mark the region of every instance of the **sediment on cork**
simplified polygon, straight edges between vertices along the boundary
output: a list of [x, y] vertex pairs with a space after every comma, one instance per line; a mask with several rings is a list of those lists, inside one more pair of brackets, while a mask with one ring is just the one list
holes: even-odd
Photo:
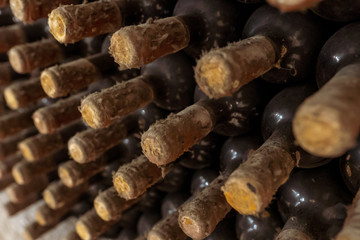
[[164, 120], [159, 120], [154, 124], [142, 135], [141, 144], [144, 155], [153, 163], [157, 165], [165, 165], [174, 161], [187, 150], [212, 131], [213, 125], [211, 114], [203, 107], [195, 104], [188, 107], [176, 114], [171, 114]]

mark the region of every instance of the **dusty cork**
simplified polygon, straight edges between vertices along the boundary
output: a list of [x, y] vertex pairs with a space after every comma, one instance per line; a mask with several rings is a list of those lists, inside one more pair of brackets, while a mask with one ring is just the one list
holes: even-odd
[[51, 156], [36, 162], [29, 162], [25, 160], [23, 160], [15, 165], [12, 169], [12, 174], [14, 178], [15, 182], [22, 185], [30, 183], [32, 180], [41, 175], [49, 172], [56, 169], [57, 167], [57, 163], [56, 159]]
[[55, 38], [57, 40], [62, 43], [73, 43], [81, 40], [87, 37], [95, 36], [115, 31], [122, 26], [122, 15], [118, 5], [117, 1], [96, 1], [94, 2], [85, 4], [75, 5], [60, 6], [52, 11], [49, 15], [48, 24], [49, 22], [50, 31]]
[[14, 165], [21, 161], [23, 158], [20, 152], [16, 152], [16, 153], [8, 157], [0, 162], [0, 180], [12, 174], [11, 172]]
[[135, 159], [131, 162], [120, 167], [117, 171], [113, 177], [113, 183], [120, 197], [128, 200], [137, 198], [142, 194], [150, 187], [162, 179], [162, 169], [153, 164], [143, 155], [142, 155]]
[[358, 191], [354, 199], [352, 204], [348, 210], [347, 213], [347, 217], [344, 224], [342, 229], [336, 237], [335, 239], [338, 240], [356, 240], [359, 238], [360, 234], [360, 191]]
[[0, 143], [0, 161], [2, 161], [6, 159], [7, 157], [12, 156], [18, 152], [17, 144], [23, 140], [27, 138], [36, 134], [37, 132], [35, 128], [31, 128], [27, 130], [25, 130], [19, 133], [4, 139]]
[[343, 68], [327, 83], [317, 92], [305, 100], [300, 106], [297, 111], [293, 121], [293, 131], [296, 139], [302, 148], [315, 156], [328, 157], [339, 157], [354, 146], [358, 135], [360, 131], [360, 121], [358, 114], [360, 111], [360, 97], [358, 93], [360, 90], [360, 64], [354, 64]]
[[283, 229], [275, 239], [276, 240], [315, 240], [314, 238], [303, 232], [297, 229], [285, 229], [284, 231]]
[[0, 87], [6, 86], [10, 84], [12, 80], [11, 73], [11, 66], [9, 62], [4, 62], [6, 63], [0, 63]]
[[58, 173], [59, 177], [61, 180], [67, 187], [72, 188], [84, 183], [91, 177], [103, 171], [107, 163], [106, 158], [101, 158], [94, 162], [89, 163], [85, 164], [80, 164], [75, 162], [71, 160], [66, 162], [62, 164], [58, 167]]
[[209, 133], [210, 133], [213, 127], [212, 119], [210, 113], [203, 107], [195, 104], [195, 105], [190, 106], [176, 114], [170, 114], [165, 120], [161, 120], [150, 126], [150, 128], [142, 135], [141, 144], [144, 155], [153, 163], [157, 165], [164, 165], [174, 161], [192, 146]]
[[4, 88], [4, 97], [7, 104], [11, 109], [16, 109], [23, 108], [45, 97], [46, 97], [46, 95], [42, 88], [39, 78], [33, 78], [33, 79], [16, 82]]
[[14, 16], [21, 21], [25, 23], [31, 23], [37, 20], [38, 19], [47, 17], [50, 12], [61, 4], [65, 5], [66, 4], [74, 4], [80, 2], [77, 0], [11, 0], [10, 3], [11, 10]]
[[24, 200], [31, 195], [35, 193], [39, 193], [41, 191], [47, 186], [48, 182], [47, 176], [43, 175], [38, 177], [31, 182], [27, 184], [23, 185], [19, 185], [15, 183], [11, 184], [6, 190], [7, 195], [8, 195], [11, 202], [20, 202]]
[[62, 64], [53, 66], [42, 71], [40, 78], [43, 89], [48, 96], [52, 98], [60, 97], [65, 96], [75, 90], [79, 90], [87, 86], [91, 83], [100, 80], [102, 76], [99, 70], [95, 65], [85, 58], [82, 58], [77, 60]]
[[58, 223], [66, 214], [70, 212], [76, 202], [74, 199], [73, 201], [69, 202], [65, 205], [60, 208], [56, 209], [55, 210], [50, 208], [46, 203], [44, 203], [37, 208], [35, 215], [36, 221], [42, 226], [46, 226]]
[[80, 109], [83, 119], [93, 128], [101, 128], [106, 127], [113, 123], [116, 120], [142, 107], [144, 107], [153, 101], [154, 97], [154, 93], [152, 87], [144, 81], [142, 75], [129, 81], [122, 82], [98, 92], [89, 95], [82, 101]]
[[27, 109], [23, 111], [16, 111], [10, 112], [7, 114], [0, 116], [0, 139], [4, 139], [6, 137], [14, 135], [19, 132], [23, 130], [28, 129], [33, 127], [33, 122], [31, 118], [31, 116], [35, 109], [31, 108], [32, 109]]
[[18, 144], [18, 147], [22, 154], [25, 159], [32, 162], [37, 161], [46, 156], [54, 152], [63, 148], [65, 143], [64, 143], [62, 138], [60, 132], [56, 132], [52, 134], [39, 134], [32, 137], [30, 137], [22, 141]]
[[312, 7], [315, 7], [318, 3], [322, 1], [323, 0], [267, 0], [268, 3], [273, 6], [277, 8], [282, 12], [300, 11], [304, 11]]
[[76, 231], [79, 236], [84, 240], [90, 240], [95, 239], [103, 233], [112, 226], [115, 222], [111, 221], [105, 221], [100, 218], [96, 213], [94, 209], [92, 209], [80, 217], [76, 223]]
[[82, 164], [87, 163], [94, 161], [112, 147], [122, 142], [126, 138], [128, 134], [127, 127], [126, 123], [120, 120], [106, 128], [98, 129], [88, 129], [84, 131], [78, 133], [73, 136], [68, 142], [68, 150], [71, 157], [77, 162]]
[[115, 187], [112, 187], [97, 195], [94, 201], [94, 208], [99, 217], [105, 221], [115, 221], [120, 219], [123, 212], [131, 207], [137, 203], [141, 198], [139, 198], [131, 200], [127, 200], [120, 197], [119, 197]]
[[25, 199], [24, 201], [18, 203], [8, 202], [4, 205], [4, 208], [8, 215], [8, 216], [12, 216], [23, 210], [29, 206], [37, 201], [38, 197], [38, 195], [37, 194], [33, 194]]
[[276, 54], [273, 43], [267, 38], [263, 36], [256, 36], [234, 43], [230, 44], [226, 47], [213, 50], [202, 56], [195, 67], [195, 75], [196, 81], [205, 94], [211, 98], [219, 98], [231, 95], [238, 91], [241, 87], [270, 70], [276, 62]]
[[62, 207], [72, 201], [76, 199], [83, 193], [88, 189], [89, 185], [87, 182], [84, 183], [72, 188], [67, 187], [62, 181], [56, 181], [47, 186], [45, 190], [43, 192], [43, 198], [46, 203], [49, 207], [53, 209], [57, 209]]
[[247, 161], [239, 166], [229, 177], [222, 189], [228, 203], [236, 210], [240, 213], [246, 215], [254, 215], [263, 211], [271, 201], [278, 188], [287, 181], [291, 171], [295, 166], [295, 161], [286, 148], [288, 140], [283, 137], [280, 131], [272, 133], [274, 134], [258, 149], [250, 155]]
[[74, 121], [80, 119], [81, 115], [78, 109], [82, 98], [86, 93], [82, 92], [65, 99], [60, 100], [55, 103], [45, 107], [36, 110], [32, 116], [35, 126], [41, 134], [49, 134], [53, 133], [61, 127]]
[[138, 68], [155, 60], [163, 56], [180, 51], [181, 50], [188, 46], [190, 39], [190, 34], [188, 29], [184, 22], [178, 17], [169, 17], [137, 25], [123, 27], [112, 35], [110, 48], [110, 52], [114, 58], [116, 63], [120, 64], [120, 68]]
[[35, 240], [37, 239], [46, 232], [53, 228], [54, 228], [55, 225], [42, 226], [37, 223], [38, 222], [33, 222], [26, 226], [24, 230], [23, 236], [25, 240]]
[[212, 181], [210, 185], [208, 186], [202, 191], [196, 194], [194, 198], [190, 201], [185, 202], [179, 209], [179, 214], [178, 221], [181, 228], [186, 235], [194, 239], [203, 239], [210, 235], [214, 230], [219, 222], [223, 219], [232, 208], [227, 202], [225, 197], [221, 190], [221, 186], [222, 187], [226, 178], [225, 176], [221, 175]]
[[12, 47], [17, 45], [26, 43], [27, 41], [25, 33], [23, 29], [22, 24], [15, 24], [13, 25], [0, 27], [0, 53], [4, 53], [11, 49]]
[[179, 226], [178, 221], [178, 215], [179, 215], [177, 211], [176, 211], [171, 214], [170, 214], [155, 224], [149, 232], [147, 236], [148, 240], [183, 240], [187, 239], [187, 237], [184, 232], [183, 232]]
[[18, 45], [10, 49], [8, 53], [9, 61], [12, 67], [16, 72], [21, 73], [29, 73], [35, 69], [44, 67], [49, 66], [62, 61], [65, 57], [62, 49], [60, 45], [53, 39], [45, 39], [35, 42]]

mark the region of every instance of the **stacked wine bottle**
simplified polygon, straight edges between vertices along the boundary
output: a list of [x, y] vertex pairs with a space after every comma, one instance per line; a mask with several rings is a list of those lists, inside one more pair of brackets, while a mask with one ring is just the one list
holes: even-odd
[[360, 0], [197, 0], [101, 0], [97, 1], [63, 0], [0, 0], [0, 191], [0, 198], [6, 199], [2, 207], [8, 216], [2, 221], [19, 219], [19, 226], [4, 227], [0, 232], [0, 239], [52, 239], [75, 240], [116, 239], [183, 240], [187, 239], [228, 240], [266, 240], [321, 239], [354, 240], [360, 238], [360, 172], [359, 168], [360, 98]]

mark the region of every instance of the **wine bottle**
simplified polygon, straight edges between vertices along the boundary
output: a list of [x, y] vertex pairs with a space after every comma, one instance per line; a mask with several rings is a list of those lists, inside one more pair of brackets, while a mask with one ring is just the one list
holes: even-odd
[[80, 163], [87, 163], [93, 161], [104, 153], [104, 152], [117, 144], [121, 143], [126, 137], [132, 134], [146, 130], [149, 126], [151, 124], [165, 116], [164, 112], [157, 108], [151, 104], [144, 108], [138, 110], [134, 113], [119, 120], [113, 124], [106, 128], [98, 129], [88, 129], [73, 136], [68, 143], [68, 149], [71, 156], [74, 160]]
[[5, 26], [9, 25], [14, 24], [15, 20], [12, 12], [10, 8], [7, 4], [8, 4], [8, 0], [1, 0], [0, 3], [0, 26]]
[[110, 88], [106, 89], [101, 92], [91, 94], [82, 101], [80, 110], [83, 118], [92, 128], [100, 128], [108, 126], [117, 119], [126, 115], [138, 109], [147, 105], [152, 102], [160, 108], [173, 111], [182, 109], [193, 102], [193, 94], [195, 83], [193, 76], [193, 60], [183, 53], [177, 53], [159, 59], [143, 67], [141, 70], [142, 75], [133, 79], [117, 84]]
[[113, 85], [113, 81], [105, 79], [97, 83], [92, 84], [88, 88], [88, 90], [72, 95], [67, 98], [62, 99], [48, 106], [39, 109], [35, 111], [32, 117], [35, 125], [39, 132], [43, 134], [48, 134], [52, 133], [56, 131], [61, 127], [81, 118], [81, 115], [78, 109], [82, 98], [88, 94], [92, 92], [97, 91], [102, 88]]
[[149, 232], [156, 223], [161, 219], [161, 215], [160, 214], [157, 210], [153, 209], [154, 210], [150, 210], [143, 212], [139, 219], [137, 223], [137, 229], [138, 237], [146, 239]]
[[20, 44], [11, 48], [8, 53], [9, 61], [12, 67], [16, 72], [21, 73], [28, 73], [35, 69], [42, 68], [64, 61], [64, 60], [75, 56], [82, 55], [85, 53], [85, 49], [86, 47], [84, 42], [80, 42], [75, 44], [72, 44], [65, 46], [58, 43], [53, 39], [49, 38], [50, 39], [45, 39], [29, 43]]
[[0, 179], [0, 189], [1, 191], [7, 188], [12, 184], [14, 183], [14, 179], [13, 179], [12, 175], [6, 175], [6, 176]]
[[347, 215], [343, 227], [336, 237], [336, 240], [354, 240], [358, 238], [360, 231], [360, 229], [358, 225], [359, 219], [360, 194], [360, 190], [356, 195], [351, 206], [348, 208]]
[[14, 135], [22, 131], [22, 130], [29, 129], [33, 127], [33, 122], [31, 118], [32, 113], [38, 108], [36, 107], [30, 107], [32, 108], [23, 109], [15, 111], [10, 112], [4, 115], [0, 116], [0, 139]]
[[248, 240], [256, 239], [271, 240], [275, 239], [277, 235], [278, 235], [284, 224], [277, 209], [277, 204], [273, 201], [263, 212], [258, 215], [260, 216], [245, 215], [237, 214], [236, 219], [236, 229], [237, 239]]
[[4, 204], [4, 208], [9, 217], [10, 217], [25, 209], [37, 201], [39, 197], [38, 194], [33, 194], [25, 199], [25, 200], [20, 202], [14, 203], [10, 201]]
[[20, 79], [28, 78], [29, 75], [27, 74], [20, 74], [14, 71], [9, 62], [2, 62], [4, 63], [0, 63], [0, 86], [3, 87], [8, 85], [15, 81], [19, 80]]
[[61, 150], [47, 157], [41, 159], [35, 162], [29, 162], [25, 160], [25, 159], [15, 164], [12, 169], [12, 174], [14, 178], [15, 182], [21, 185], [27, 184], [34, 180], [38, 176], [48, 173], [56, 169], [60, 163], [65, 161], [67, 158], [67, 151]]
[[115, 61], [123, 68], [137, 68], [149, 63], [163, 56], [177, 52], [183, 49], [194, 58], [199, 57], [202, 51], [205, 51], [217, 46], [221, 47], [232, 41], [237, 40], [240, 35], [241, 29], [247, 16], [248, 9], [246, 5], [242, 5], [233, 1], [212, 1], [210, 5], [207, 1], [198, 1], [195, 3], [189, 0], [179, 0], [176, 4], [173, 14], [175, 16], [148, 22], [144, 24], [124, 27], [113, 34], [111, 41], [110, 52], [114, 57]]
[[38, 222], [34, 221], [35, 222], [32, 222], [25, 227], [23, 235], [26, 240], [35, 240], [37, 239], [45, 233], [50, 230], [56, 226], [56, 224], [45, 226], [41, 226]]
[[6, 190], [6, 192], [11, 202], [20, 202], [24, 200], [28, 197], [35, 193], [38, 193], [42, 191], [48, 184], [49, 183], [48, 178], [46, 175], [41, 175], [29, 183], [27, 184], [21, 185], [14, 183], [9, 186]]
[[40, 80], [39, 78], [32, 78], [32, 79], [20, 81], [15, 82], [4, 88], [3, 92], [4, 96], [6, 102], [8, 107], [14, 110], [17, 109], [26, 107], [33, 103], [35, 103], [43, 98], [47, 97], [46, 93], [43, 91]]
[[25, 130], [15, 135], [8, 137], [4, 139], [0, 142], [0, 161], [2, 161], [6, 159], [8, 157], [17, 153], [18, 152], [17, 145], [17, 144], [23, 140], [36, 134], [37, 133], [36, 129], [32, 128]]
[[156, 18], [168, 16], [170, 15], [174, 7], [176, 1], [172, 0], [168, 1], [164, 0], [150, 1], [138, 0], [134, 1], [122, 0], [113, 0], [111, 1], [96, 1], [91, 3], [76, 5], [68, 5], [60, 6], [52, 11], [49, 15], [49, 21], [50, 31], [57, 40], [62, 43], [71, 43], [76, 42], [86, 37], [98, 35], [115, 31], [124, 25], [135, 24], [146, 21], [149, 18]]
[[285, 0], [267, 0], [268, 3], [274, 7], [278, 8], [281, 12], [299, 11], [303, 11], [315, 6], [321, 2], [327, 0], [301, 0], [297, 1]]
[[16, 153], [4, 159], [0, 162], [0, 179], [6, 178], [12, 174], [11, 172], [14, 165], [21, 161], [23, 158], [20, 152], [16, 152]]
[[[326, 43], [323, 47], [318, 58], [317, 69], [317, 80], [318, 86], [322, 88], [316, 93], [307, 99], [299, 108], [294, 119], [293, 127], [294, 135], [300, 146], [310, 153], [318, 156], [327, 157], [338, 157], [354, 146], [360, 131], [360, 122], [357, 116], [360, 100], [357, 93], [357, 89], [360, 89], [360, 72], [359, 68], [360, 54], [360, 44], [357, 40], [360, 35], [360, 22], [355, 22], [344, 27], [337, 31]], [[340, 48], [337, 46], [348, 46], [345, 48]]]
[[258, 80], [241, 88], [238, 93], [230, 97], [214, 100], [202, 100], [188, 107], [176, 114], [171, 114], [164, 120], [159, 121], [154, 124], [143, 134], [141, 143], [143, 151], [147, 158], [152, 162], [158, 165], [162, 165], [167, 164], [175, 160], [192, 146], [212, 131], [222, 135], [233, 136], [243, 134], [249, 131], [252, 127], [256, 125], [259, 115], [262, 110], [266, 100], [272, 95], [271, 87]]
[[282, 240], [299, 238], [306, 239], [332, 239], [342, 227], [346, 214], [346, 205], [351, 202], [352, 196], [342, 181], [338, 166], [338, 160], [334, 161], [324, 166], [312, 169], [295, 169], [292, 173], [289, 179], [284, 185], [279, 188], [278, 195], [278, 206], [281, 216], [286, 223], [284, 227], [277, 238]]
[[33, 0], [9, 0], [11, 9], [15, 17], [21, 21], [25, 23], [32, 23], [38, 19], [47, 17], [50, 12], [57, 7], [63, 4], [77, 4], [82, 2], [78, 0], [39, 0], [41, 1]]
[[45, 28], [46, 24], [43, 20], [40, 20], [31, 25], [24, 25], [19, 23], [7, 26], [0, 27], [0, 53], [5, 53], [13, 47], [17, 45], [26, 43], [27, 42], [33, 42], [39, 40], [47, 35]]
[[266, 80], [273, 83], [283, 83], [296, 82], [308, 78], [313, 71], [317, 55], [328, 34], [331, 30], [321, 19], [310, 13], [280, 13], [277, 9], [264, 5], [256, 10], [249, 18], [244, 28], [243, 35], [244, 40], [230, 44], [226, 47], [211, 51], [206, 54], [199, 60], [195, 69], [195, 77], [197, 82], [200, 87], [209, 97], [218, 98], [232, 95], [240, 88], [254, 79], [261, 76]]
[[70, 138], [72, 136], [77, 132], [84, 130], [86, 128], [82, 122], [78, 121], [79, 122], [72, 123], [63, 127], [56, 132], [51, 134], [39, 134], [28, 138], [22, 141], [17, 145], [26, 160], [31, 161], [37, 161], [44, 157], [45, 157], [65, 147], [67, 142]]
[[110, 74], [115, 72], [117, 69], [112, 57], [107, 53], [98, 53], [93, 55], [58, 65], [53, 66], [43, 70], [40, 77], [42, 86], [47, 95], [52, 98], [60, 97], [65, 96], [71, 92], [75, 90], [80, 90], [86, 87], [90, 84], [94, 82], [98, 81]]
[[190, 177], [192, 172], [188, 169], [183, 167], [178, 164], [174, 164], [176, 165], [171, 166], [171, 170], [167, 173], [166, 172], [166, 168], [165, 171], [161, 174], [163, 174], [163, 179], [156, 184], [156, 188], [160, 190], [161, 191], [170, 193], [171, 192], [175, 192], [187, 189], [190, 184]]
[[338, 0], [323, 0], [317, 5], [310, 9], [313, 11], [313, 12], [325, 19], [338, 22], [349, 22], [353, 21], [358, 20], [360, 19], [360, 1], [356, 0], [357, 1], [345, 0], [344, 1]]
[[203, 240], [213, 240], [232, 239], [236, 239], [236, 235], [234, 227], [235, 223], [235, 219], [236, 218], [232, 217], [232, 212], [230, 212], [216, 227], [214, 231], [207, 237]]
[[126, 199], [120, 197], [114, 187], [110, 187], [96, 197], [94, 201], [94, 208], [99, 217], [105, 221], [113, 221], [120, 220], [124, 211], [125, 211], [137, 203], [141, 198], [141, 196], [138, 198], [130, 200], [126, 200]]
[[200, 169], [195, 171], [193, 174], [191, 182], [190, 192], [194, 195], [203, 190], [206, 186], [210, 185], [211, 182], [219, 176], [219, 171], [212, 168], [203, 168], [205, 169]]
[[230, 175], [223, 188], [224, 193], [227, 200], [232, 207], [242, 214], [249, 215], [257, 214], [263, 211], [271, 201], [278, 188], [288, 179], [290, 173], [295, 166], [305, 168], [317, 167], [325, 164], [331, 160], [315, 157], [307, 153], [295, 144], [293, 135], [291, 129], [292, 119], [299, 104], [316, 89], [310, 84], [306, 84], [284, 89], [269, 102], [264, 111], [262, 122], [262, 135], [266, 140], [264, 144], [250, 155], [247, 161], [242, 164]]

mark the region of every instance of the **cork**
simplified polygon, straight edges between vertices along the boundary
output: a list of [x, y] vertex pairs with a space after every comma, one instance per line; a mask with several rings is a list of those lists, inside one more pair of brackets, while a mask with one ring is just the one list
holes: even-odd
[[94, 201], [94, 208], [99, 217], [105, 221], [115, 221], [120, 219], [122, 215], [122, 213], [137, 203], [141, 198], [142, 197], [135, 199], [131, 200], [127, 200], [120, 197], [117, 192], [115, 188], [116, 187], [111, 187], [109, 188], [103, 192], [98, 194]]
[[52, 134], [39, 134], [32, 137], [30, 137], [22, 141], [18, 144], [18, 147], [22, 154], [24, 158], [28, 161], [32, 162], [40, 160], [40, 159], [49, 155], [57, 151], [62, 149], [65, 145], [65, 144], [60, 133], [61, 132], [56, 132]]
[[295, 166], [295, 160], [289, 152], [288, 147], [288, 139], [279, 131], [276, 130], [267, 141], [258, 149], [251, 154], [247, 160], [247, 161], [242, 164], [230, 175], [222, 189], [227, 201], [235, 210], [244, 215], [253, 215], [258, 214], [264, 210], [272, 200], [274, 195], [279, 187], [286, 182], [292, 170]]
[[32, 118], [35, 126], [41, 134], [49, 134], [53, 133], [58, 130], [62, 127], [76, 120], [80, 119], [81, 115], [78, 109], [81, 99], [87, 92], [82, 92], [75, 95], [69, 97], [65, 99], [60, 100], [55, 103], [45, 107], [40, 108], [33, 113]]
[[33, 79], [21, 81], [16, 82], [4, 88], [4, 97], [8, 107], [15, 110], [16, 109], [23, 108], [47, 96], [43, 90], [39, 78], [33, 78]]
[[76, 202], [74, 199], [73, 201], [69, 202], [60, 208], [56, 209], [52, 209], [45, 203], [44, 203], [37, 208], [35, 215], [36, 221], [40, 224], [38, 225], [45, 226], [52, 225], [57, 223], [60, 222], [63, 217], [70, 212]]
[[23, 236], [25, 240], [35, 240], [37, 239], [42, 235], [51, 229], [55, 227], [55, 224], [46, 226], [42, 226], [37, 223], [37, 222], [33, 222], [31, 223], [25, 227], [24, 231]]
[[80, 2], [77, 0], [11, 0], [10, 4], [11, 10], [14, 16], [21, 21], [25, 23], [32, 23], [38, 19], [47, 17], [50, 12], [61, 4], [65, 5], [68, 4], [75, 4]]
[[19, 133], [4, 139], [0, 143], [0, 161], [2, 161], [6, 159], [6, 158], [15, 154], [18, 152], [17, 145], [17, 144], [23, 140], [36, 134], [37, 132], [35, 128], [30, 128]]
[[78, 133], [73, 136], [68, 142], [68, 150], [71, 157], [77, 162], [81, 164], [88, 163], [94, 161], [112, 147], [122, 142], [128, 135], [128, 131], [126, 122], [121, 119], [120, 120], [106, 128], [96, 129], [92, 129], [90, 128], [84, 131]]
[[195, 78], [197, 83], [204, 93], [211, 98], [219, 98], [231, 95], [238, 91], [241, 87], [270, 70], [276, 62], [276, 51], [271, 40], [263, 36], [255, 36], [238, 42], [229, 44], [227, 47], [213, 50], [205, 54], [199, 59], [195, 68]]
[[184, 233], [179, 226], [178, 221], [178, 215], [179, 215], [177, 211], [176, 211], [171, 214], [170, 214], [155, 224], [149, 232], [147, 236], [148, 240], [183, 240], [187, 239], [187, 237]]
[[80, 217], [76, 223], [76, 231], [82, 240], [90, 240], [95, 239], [103, 233], [113, 225], [116, 224], [112, 221], [105, 221], [100, 218], [96, 213], [94, 209], [92, 209]]
[[14, 183], [14, 179], [13, 179], [12, 175], [6, 175], [6, 176], [0, 179], [0, 191], [4, 190], [4, 189], [9, 187], [10, 185]]
[[359, 238], [360, 234], [360, 230], [359, 226], [360, 220], [360, 191], [358, 191], [355, 197], [351, 206], [349, 207], [345, 221], [342, 229], [338, 234], [335, 239], [338, 240], [355, 240]]
[[85, 38], [112, 32], [118, 29], [122, 26], [122, 15], [119, 7], [117, 1], [96, 1], [91, 3], [76, 5], [70, 5], [60, 6], [49, 13], [49, 19], [48, 21], [51, 33], [55, 38], [58, 41], [62, 43], [73, 43]]
[[0, 53], [4, 53], [11, 49], [12, 47], [17, 45], [26, 43], [27, 41], [25, 33], [23, 29], [22, 24], [18, 23], [20, 24], [15, 24], [7, 26], [0, 27]]
[[318, 3], [322, 1], [323, 0], [267, 0], [268, 4], [272, 5], [272, 6], [277, 8], [282, 12], [300, 11], [304, 11], [312, 7], [315, 7]]
[[285, 229], [284, 231], [283, 229], [275, 239], [276, 240], [315, 240], [315, 239], [304, 232], [297, 229]]
[[106, 158], [102, 158], [97, 160], [97, 161], [85, 164], [80, 164], [73, 161], [68, 161], [62, 164], [58, 167], [58, 173], [59, 177], [61, 180], [67, 187], [72, 188], [84, 183], [91, 177], [103, 171], [107, 163]]
[[31, 182], [27, 184], [23, 185], [19, 185], [15, 183], [11, 184], [6, 190], [7, 195], [8, 195], [11, 202], [20, 202], [24, 200], [29, 196], [35, 193], [39, 193], [40, 192], [47, 186], [48, 182], [47, 176], [43, 175], [38, 177]]
[[62, 61], [65, 57], [61, 46], [53, 39], [43, 39], [35, 42], [18, 45], [10, 49], [8, 53], [9, 61], [12, 67], [16, 72], [21, 73], [29, 73], [34, 69], [46, 67]]
[[203, 239], [210, 235], [214, 230], [219, 222], [223, 219], [232, 208], [227, 202], [225, 197], [221, 190], [221, 186], [222, 187], [226, 178], [224, 175], [220, 175], [220, 176], [213, 180], [210, 185], [205, 188], [200, 192], [195, 195], [192, 199], [186, 202], [179, 207], [179, 215], [178, 220], [180, 227], [186, 235], [194, 239]]
[[211, 114], [202, 106], [194, 104], [194, 105], [188, 107], [176, 114], [170, 114], [165, 120], [161, 120], [150, 126], [150, 128], [142, 135], [141, 144], [144, 155], [149, 159], [149, 161], [157, 165], [164, 165], [174, 161], [192, 146], [212, 131], [214, 123], [213, 123]]
[[144, 107], [153, 101], [154, 97], [152, 86], [145, 82], [143, 77], [141, 76], [131, 80], [119, 83], [109, 88], [104, 89], [100, 92], [96, 92], [88, 96], [83, 100], [82, 100], [80, 109], [83, 119], [93, 128], [101, 128], [106, 127], [113, 123], [117, 119], [126, 115], [142, 107]]
[[113, 178], [113, 182], [114, 186], [120, 197], [128, 200], [137, 198], [142, 194], [150, 187], [159, 181], [163, 178], [162, 169], [153, 164], [143, 155], [142, 155], [135, 159], [131, 162], [120, 167], [114, 175]]
[[18, 152], [8, 157], [2, 161], [0, 163], [0, 180], [12, 174], [11, 172], [14, 165], [21, 161], [23, 158], [20, 152]]
[[72, 201], [76, 199], [83, 193], [87, 190], [89, 186], [88, 182], [84, 182], [84, 183], [72, 188], [67, 187], [62, 181], [55, 181], [48, 185], [44, 191], [43, 192], [43, 198], [47, 205], [52, 209], [57, 209], [62, 207]]
[[322, 157], [339, 157], [354, 146], [360, 131], [360, 120], [357, 113], [360, 112], [360, 96], [357, 94], [360, 89], [360, 64], [352, 64], [343, 68], [317, 92], [305, 100], [299, 107], [295, 115], [293, 122], [293, 129], [294, 135], [300, 146], [305, 150], [311, 154]]
[[23, 210], [34, 203], [35, 203], [38, 198], [38, 196], [37, 194], [33, 194], [25, 199], [24, 201], [18, 203], [8, 202], [4, 205], [4, 208], [8, 216], [12, 216]]
[[166, 55], [177, 52], [187, 47], [190, 41], [190, 34], [187, 27], [180, 17], [174, 16], [153, 21], [151, 20], [143, 24], [123, 27], [111, 36], [110, 52], [114, 58], [116, 63], [120, 64], [120, 68], [126, 69], [133, 68], [137, 68], [154, 61], [159, 58]]
[[100, 80], [102, 76], [99, 70], [95, 65], [85, 58], [82, 58], [77, 60], [62, 64], [53, 66], [42, 71], [40, 78], [43, 89], [48, 96], [52, 98], [60, 97], [65, 96], [75, 90], [79, 90], [87, 86], [91, 83]]
[[33, 122], [31, 118], [32, 113], [34, 112], [35, 108], [25, 109], [27, 110], [14, 111], [10, 112], [4, 115], [0, 116], [0, 139], [4, 139], [6, 137], [14, 135], [19, 132], [23, 130], [28, 129], [33, 127]]
[[8, 85], [12, 82], [11, 69], [12, 71], [11, 66], [9, 62], [3, 62], [5, 63], [0, 63], [0, 87], [6, 86]]

